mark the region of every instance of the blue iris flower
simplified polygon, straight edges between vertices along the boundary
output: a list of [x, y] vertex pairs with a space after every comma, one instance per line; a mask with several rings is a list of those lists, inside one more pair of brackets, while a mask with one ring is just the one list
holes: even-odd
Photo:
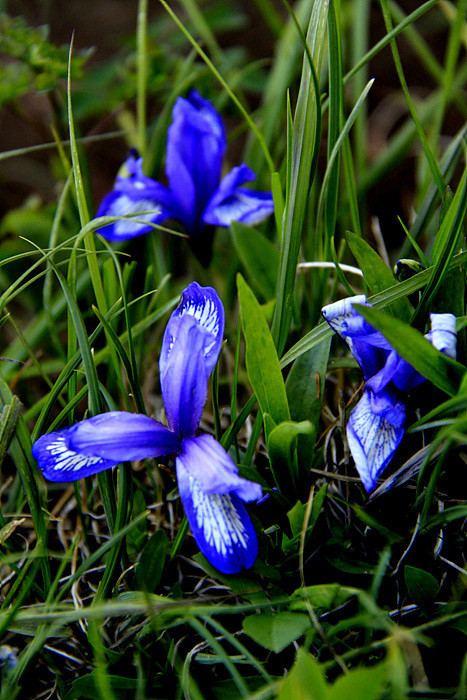
[[149, 224], [159, 224], [170, 217], [182, 223], [187, 233], [192, 237], [202, 233], [207, 224], [225, 227], [236, 221], [251, 225], [261, 222], [273, 212], [273, 200], [270, 192], [258, 192], [241, 186], [255, 179], [255, 173], [244, 164], [236, 167], [221, 180], [222, 166], [227, 144], [224, 127], [220, 116], [211, 104], [192, 89], [187, 98], [177, 98], [173, 110], [173, 120], [168, 130], [167, 142], [166, 171], [169, 187], [165, 186], [142, 173], [142, 160], [134, 150], [125, 162], [127, 177], [118, 176], [113, 190], [105, 196], [98, 209], [96, 216], [120, 216], [135, 214], [134, 219], [126, 218], [98, 229], [98, 233], [110, 241], [122, 241], [149, 232], [152, 228]]
[[160, 382], [169, 428], [145, 415], [114, 411], [87, 419], [71, 427], [43, 435], [33, 446], [32, 453], [45, 477], [53, 481], [73, 481], [96, 473], [126, 461], [176, 454], [175, 463], [180, 496], [194, 537], [200, 549], [213, 566], [225, 573], [236, 573], [253, 565], [258, 553], [257, 536], [242, 502], [260, 499], [262, 492], [260, 485], [241, 478], [232, 459], [210, 434], [196, 434], [207, 397], [208, 380], [219, 356], [224, 330], [224, 312], [221, 300], [214, 289], [193, 283], [184, 290], [179, 306], [171, 315], [164, 334], [160, 360]]
[[[361, 366], [365, 380], [363, 396], [352, 411], [347, 426], [347, 437], [350, 450], [360, 477], [367, 492], [374, 490], [378, 477], [388, 465], [403, 437], [406, 418], [405, 404], [395, 396], [409, 391], [425, 380], [412, 366], [399, 356], [382, 334], [374, 328], [353, 308], [353, 304], [369, 305], [365, 296], [361, 295], [339, 301], [324, 307], [322, 313], [329, 325], [347, 342], [354, 357]], [[452, 358], [456, 357], [456, 318], [451, 314], [434, 314], [430, 314], [431, 330], [425, 337], [437, 348]]]

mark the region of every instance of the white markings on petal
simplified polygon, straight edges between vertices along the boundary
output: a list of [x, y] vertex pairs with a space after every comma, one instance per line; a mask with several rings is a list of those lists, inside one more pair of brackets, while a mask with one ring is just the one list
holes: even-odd
[[235, 548], [241, 547], [246, 550], [248, 542], [248, 536], [243, 522], [232, 501], [230, 495], [205, 494], [199, 482], [194, 477], [189, 477], [189, 485], [192, 497], [193, 508], [195, 512], [198, 526], [208, 546], [215, 550], [221, 556], [232, 555]]
[[[117, 221], [113, 224], [114, 228], [114, 232], [116, 236], [126, 236], [129, 234], [136, 234], [137, 231], [147, 228], [146, 224], [141, 222], [153, 223], [155, 217], [161, 213], [161, 209], [155, 206], [154, 201], [149, 199], [141, 199], [136, 201], [125, 194], [122, 194], [114, 200], [109, 207], [106, 213], [107, 216], [124, 216], [134, 214], [141, 212], [149, 212], [133, 218], [128, 218]], [[136, 180], [135, 185], [141, 186]]]
[[445, 354], [452, 359], [456, 359], [457, 329], [457, 322], [456, 317], [452, 314], [446, 313], [442, 314], [430, 313], [431, 331], [428, 336], [435, 348]]
[[206, 297], [198, 302], [194, 300], [190, 300], [186, 303], [182, 302], [179, 311], [179, 316], [190, 315], [207, 331], [217, 336], [220, 329], [220, 319], [217, 306], [212, 299]]
[[109, 460], [106, 460], [101, 457], [86, 456], [72, 450], [68, 447], [67, 440], [65, 435], [59, 435], [54, 442], [50, 442], [43, 450], [50, 454], [51, 461], [53, 462], [53, 471], [62, 472], [75, 472], [92, 467], [105, 464]]
[[[372, 410], [370, 392], [365, 391], [362, 398], [352, 412], [347, 428], [347, 437], [351, 453], [360, 476], [367, 491], [373, 490], [378, 476], [388, 464], [399, 444], [404, 433], [404, 428], [400, 425], [396, 426]], [[398, 404], [402, 412], [404, 410], [402, 404]]]

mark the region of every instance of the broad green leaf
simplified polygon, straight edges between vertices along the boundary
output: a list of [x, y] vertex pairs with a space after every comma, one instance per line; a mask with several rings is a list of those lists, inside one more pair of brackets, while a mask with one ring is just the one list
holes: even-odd
[[155, 531], [147, 543], [143, 550], [135, 571], [138, 584], [141, 589], [150, 593], [154, 592], [160, 582], [164, 568], [168, 545], [168, 541], [167, 536], [164, 530], [160, 529]]
[[[98, 675], [99, 671], [95, 670], [89, 674], [76, 679], [73, 683], [71, 688], [64, 697], [64, 700], [79, 700], [83, 699], [90, 700], [100, 700], [102, 697], [101, 686]], [[138, 680], [131, 678], [127, 678], [115, 675], [106, 675], [105, 681], [111, 691], [122, 693], [124, 697], [128, 697], [129, 691], [135, 692], [138, 685]]]
[[245, 633], [260, 645], [269, 650], [278, 653], [304, 634], [306, 630], [310, 628], [311, 624], [309, 616], [301, 613], [287, 612], [281, 612], [277, 613], [263, 613], [246, 617], [243, 623], [243, 629]]
[[237, 282], [242, 324], [246, 346], [246, 366], [249, 379], [263, 413], [267, 413], [276, 424], [290, 420], [290, 416], [284, 382], [281, 371], [278, 356], [265, 318], [260, 306], [251, 290], [242, 277], [238, 274]]
[[417, 331], [406, 324], [378, 310], [360, 305], [355, 305], [355, 309], [373, 326], [385, 336], [397, 353], [413, 366], [417, 371], [443, 391], [452, 396], [457, 393], [459, 385], [466, 371], [463, 366], [434, 348], [432, 344]]
[[310, 463], [313, 455], [324, 394], [325, 379], [332, 337], [328, 336], [320, 343], [297, 359], [291, 369], [286, 381], [286, 391], [292, 420], [297, 422], [306, 420], [310, 421], [313, 427], [313, 432], [309, 435], [304, 435], [298, 438], [297, 452], [299, 465], [306, 465]]
[[298, 480], [298, 470], [295, 449], [298, 435], [306, 435], [310, 436], [314, 433], [316, 429], [309, 421], [305, 421], [298, 423], [288, 421], [284, 421], [268, 432], [267, 444], [271, 466], [281, 491], [285, 494], [292, 489], [295, 492]]
[[328, 686], [325, 679], [323, 671], [319, 663], [308, 653], [302, 649], [298, 649], [297, 655], [295, 663], [291, 671], [283, 682], [278, 695], [278, 700], [327, 700], [328, 696]]
[[382, 693], [387, 683], [387, 669], [386, 664], [382, 663], [371, 667], [352, 670], [338, 678], [329, 690], [328, 695], [328, 700], [377, 700], [382, 697]]
[[318, 609], [329, 610], [338, 607], [352, 596], [360, 594], [357, 588], [343, 587], [338, 584], [320, 584], [309, 586], [295, 590], [291, 597], [291, 610], [307, 610], [306, 603], [309, 602], [314, 609]]
[[[348, 230], [347, 235], [347, 241], [352, 252], [364, 274], [364, 278], [369, 287], [374, 294], [381, 292], [395, 285], [396, 281], [391, 271], [372, 247], [360, 236]], [[405, 321], [409, 321], [411, 316], [411, 308], [407, 299], [401, 299], [387, 307], [394, 312], [395, 316]]]
[[415, 567], [406, 565], [404, 568], [404, 577], [408, 592], [412, 600], [419, 604], [424, 604], [433, 602], [436, 598], [439, 589], [439, 585], [436, 579], [431, 573]]
[[261, 295], [267, 301], [273, 298], [275, 293], [279, 266], [279, 253], [272, 243], [255, 229], [238, 222], [232, 222], [231, 233], [234, 244], [240, 259], [247, 271], [252, 284]]
[[[287, 553], [296, 548], [302, 534], [307, 505], [298, 500], [293, 507], [288, 511], [287, 515], [290, 525], [292, 533], [292, 539], [290, 540], [283, 533], [283, 542], [282, 547], [283, 551]], [[320, 514], [327, 492], [327, 484], [325, 483], [314, 495], [310, 514], [307, 521], [306, 533], [306, 537], [310, 536]]]
[[324, 338], [318, 345], [311, 349], [296, 360], [287, 378], [286, 388], [291, 417], [293, 421], [300, 421], [309, 420], [313, 425], [317, 424], [322, 405], [324, 384], [332, 336]]

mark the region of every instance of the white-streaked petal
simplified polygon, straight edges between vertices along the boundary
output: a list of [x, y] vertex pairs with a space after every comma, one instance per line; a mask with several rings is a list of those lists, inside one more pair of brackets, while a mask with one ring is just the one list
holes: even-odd
[[250, 568], [255, 562], [258, 551], [258, 544], [256, 534], [249, 517], [240, 498], [234, 494], [206, 494], [200, 483], [177, 464], [177, 473], [179, 490], [189, 524], [193, 535], [201, 551], [211, 564], [222, 572], [230, 574], [241, 572], [242, 568]]
[[258, 484], [239, 477], [237, 467], [231, 458], [214, 437], [208, 434], [203, 434], [192, 438], [185, 438], [182, 442], [182, 447], [177, 459], [177, 470], [183, 469], [187, 473], [198, 481], [206, 494], [223, 494], [235, 492], [243, 501], [253, 501], [261, 498], [263, 488]]
[[33, 445], [32, 454], [46, 479], [59, 482], [68, 482], [92, 475], [116, 465], [118, 461], [93, 456], [85, 455], [70, 448], [68, 438], [69, 430], [65, 429], [44, 435]]
[[144, 459], [178, 452], [180, 445], [180, 439], [165, 426], [145, 415], [114, 411], [99, 415], [82, 421], [68, 428], [46, 434], [39, 438], [33, 446], [32, 453], [45, 478], [54, 481], [71, 481], [100, 472], [124, 461]]
[[215, 290], [209, 287], [203, 288], [194, 281], [184, 290], [179, 306], [172, 314], [165, 330], [159, 364], [160, 368], [160, 379], [165, 408], [170, 427], [180, 436], [193, 436], [199, 423], [207, 396], [207, 385], [209, 377], [217, 361], [221, 346], [224, 328], [224, 310], [220, 299]]
[[429, 337], [434, 347], [445, 354], [452, 359], [456, 359], [457, 333], [457, 322], [456, 317], [452, 314], [446, 313], [442, 314], [430, 313], [431, 329]]
[[369, 391], [365, 391], [361, 399], [351, 413], [347, 427], [347, 437], [350, 450], [360, 477], [367, 492], [371, 492], [375, 488], [377, 478], [388, 465], [404, 434], [405, 408], [403, 404], [396, 400], [392, 393], [387, 390], [376, 395]]

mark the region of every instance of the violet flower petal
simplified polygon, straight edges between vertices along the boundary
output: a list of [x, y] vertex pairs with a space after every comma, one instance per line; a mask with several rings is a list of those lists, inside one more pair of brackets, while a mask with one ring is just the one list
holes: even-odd
[[234, 221], [242, 222], [248, 225], [253, 225], [261, 222], [273, 213], [274, 207], [271, 192], [260, 192], [240, 187], [240, 185], [248, 181], [253, 181], [256, 177], [254, 172], [244, 164], [235, 168], [223, 178], [220, 184], [206, 208], [203, 217], [204, 223], [227, 227]]
[[147, 416], [143, 415], [115, 411], [99, 415], [82, 421], [71, 427], [43, 435], [33, 444], [32, 453], [43, 473], [44, 477], [52, 481], [73, 481], [99, 472], [112, 467], [124, 461], [155, 457], [179, 452], [180, 446], [180, 439], [166, 427]]
[[367, 492], [371, 492], [375, 488], [377, 479], [390, 462], [404, 434], [405, 408], [390, 391], [386, 390], [378, 394], [365, 390], [363, 396], [351, 413], [347, 426], [347, 437], [350, 450], [360, 477]]
[[196, 91], [192, 90], [186, 99], [179, 97], [176, 101], [172, 112], [173, 120], [168, 130], [167, 146], [166, 170], [171, 191], [182, 212], [180, 219], [191, 235], [198, 233], [203, 229], [202, 216], [204, 211], [219, 183], [226, 146], [226, 139], [222, 119], [211, 103], [200, 96]]
[[192, 533], [199, 548], [210, 563], [223, 573], [232, 574], [240, 572], [242, 568], [250, 568], [255, 562], [258, 552], [258, 543], [256, 534], [250, 519], [240, 498], [234, 493], [219, 494], [205, 492], [201, 484], [186, 467], [184, 461], [177, 458], [176, 463], [179, 492]]
[[238, 474], [238, 470], [232, 459], [219, 443], [210, 434], [203, 434], [195, 437], [183, 438], [182, 443], [182, 448], [176, 460], [177, 470], [182, 469], [199, 482], [200, 486], [206, 494], [218, 494], [235, 493], [244, 501], [251, 501], [259, 499], [263, 493], [260, 485], [242, 478]]

